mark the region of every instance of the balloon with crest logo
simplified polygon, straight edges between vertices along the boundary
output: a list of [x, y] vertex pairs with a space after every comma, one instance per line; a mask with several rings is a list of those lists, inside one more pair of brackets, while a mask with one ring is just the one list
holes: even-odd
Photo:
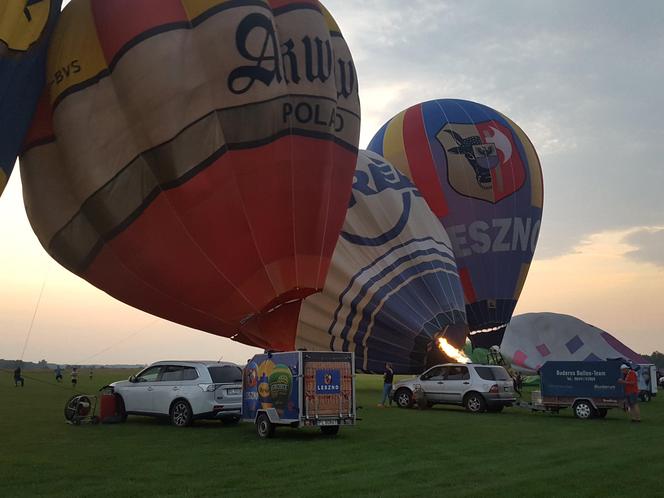
[[295, 341], [296, 347], [314, 350], [355, 351], [356, 369], [369, 372], [383, 372], [385, 363], [390, 361], [396, 373], [419, 373], [430, 365], [448, 360], [439, 351], [439, 339], [443, 339], [453, 347], [462, 348], [468, 332], [462, 288], [449, 237], [411, 181], [378, 154], [360, 150], [350, 204], [323, 291], [307, 298], [301, 304]]
[[524, 284], [539, 234], [543, 203], [543, 187], [540, 163], [533, 145], [523, 131], [506, 116], [484, 105], [464, 100], [442, 99], [422, 103], [409, 108], [389, 120], [372, 139], [369, 149], [381, 154], [412, 179], [450, 236], [464, 289], [467, 317], [473, 345], [486, 347], [500, 343]]
[[45, 63], [49, 36], [61, 10], [61, 0], [8, 0], [0, 3], [0, 131], [0, 195], [2, 194], [13, 168], [25, 134], [29, 126], [45, 82]]
[[74, 0], [63, 10], [48, 55], [48, 76], [51, 83], [31, 128], [21, 160], [25, 202], [31, 225], [45, 249], [64, 266], [121, 301], [174, 322], [262, 347], [275, 349], [284, 342], [280, 332], [248, 336], [242, 331], [263, 317], [322, 288], [348, 202], [356, 160], [360, 118], [356, 74], [351, 55], [335, 21], [317, 0], [272, 0], [264, 2], [230, 2], [222, 0]]

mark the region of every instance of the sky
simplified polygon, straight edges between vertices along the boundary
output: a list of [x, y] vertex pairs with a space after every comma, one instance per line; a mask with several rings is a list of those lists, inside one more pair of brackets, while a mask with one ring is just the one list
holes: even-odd
[[[664, 1], [642, 0], [635, 4], [609, 0], [510, 1], [476, 0], [472, 2], [409, 0], [326, 0], [325, 4], [337, 20], [351, 49], [358, 72], [362, 110], [361, 148], [365, 147], [382, 124], [402, 110], [416, 103], [437, 98], [460, 98], [483, 103], [507, 115], [527, 133], [538, 152], [543, 168], [545, 195], [543, 221], [537, 250], [515, 314], [542, 311], [570, 314], [609, 332], [639, 352], [664, 351], [664, 308], [658, 301], [664, 294], [664, 155], [659, 154], [664, 136], [664, 122], [658, 113], [664, 111], [664, 29]], [[31, 231], [22, 203], [19, 174], [14, 174], [0, 200], [1, 239], [0, 249], [0, 358], [67, 363], [144, 363], [169, 358], [206, 358], [243, 362], [258, 350], [144, 314], [111, 298], [50, 260]]]

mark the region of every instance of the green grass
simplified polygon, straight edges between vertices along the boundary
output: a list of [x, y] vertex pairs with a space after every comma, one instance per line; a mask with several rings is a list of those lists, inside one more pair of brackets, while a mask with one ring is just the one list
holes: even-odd
[[[227, 428], [218, 422], [198, 422], [193, 428], [177, 429], [155, 419], [131, 416], [126, 424], [72, 426], [64, 423], [63, 406], [72, 392], [68, 385], [55, 385], [52, 375], [27, 372], [26, 388], [14, 388], [10, 373], [0, 373], [0, 496], [148, 496], [332, 496], [664, 496], [664, 398], [642, 405], [643, 424], [631, 424], [620, 410], [611, 410], [605, 420], [578, 421], [568, 413], [547, 415], [511, 408], [500, 414], [471, 415], [455, 407], [437, 407], [425, 411], [375, 407], [382, 389], [380, 376], [358, 376], [358, 397], [362, 419], [356, 427], [342, 429], [336, 438], [322, 437], [318, 431], [280, 428], [274, 440], [260, 441], [249, 423]], [[91, 394], [107, 382], [128, 377], [128, 372], [97, 371], [93, 383], [83, 376], [78, 389]]]

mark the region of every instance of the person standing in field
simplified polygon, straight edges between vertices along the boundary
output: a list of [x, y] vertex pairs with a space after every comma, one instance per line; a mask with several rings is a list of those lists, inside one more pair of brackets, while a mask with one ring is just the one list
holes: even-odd
[[62, 371], [59, 365], [57, 365], [55, 371], [55, 378], [58, 383], [62, 382], [63, 377], [62, 372]]
[[623, 376], [622, 378], [618, 379], [618, 382], [624, 385], [625, 400], [632, 422], [640, 422], [641, 420], [639, 403], [638, 402], [638, 379], [635, 371], [631, 369], [628, 365], [622, 364], [620, 368]]
[[71, 380], [72, 388], [75, 388], [77, 384], [78, 376], [78, 372], [77, 367], [73, 367], [72, 369], [71, 376]]
[[377, 405], [380, 407], [384, 407], [387, 400], [389, 399], [390, 407], [392, 404], [392, 400], [390, 397], [390, 393], [392, 388], [394, 373], [392, 367], [390, 363], [386, 363], [385, 366], [383, 392], [382, 401]]
[[92, 381], [93, 379], [93, 369], [90, 369], [89, 374], [89, 380]]
[[24, 380], [21, 373], [21, 369], [20, 365], [17, 365], [16, 369], [14, 371], [14, 377], [15, 387], [19, 387], [18, 386], [20, 382], [21, 387], [24, 387]]

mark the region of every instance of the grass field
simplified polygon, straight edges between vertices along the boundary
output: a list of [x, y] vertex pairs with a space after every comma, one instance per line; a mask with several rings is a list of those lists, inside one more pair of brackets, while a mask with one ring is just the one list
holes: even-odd
[[[642, 405], [643, 424], [631, 424], [622, 411], [614, 410], [603, 420], [578, 421], [564, 411], [559, 415], [536, 414], [511, 407], [500, 414], [471, 415], [455, 407], [438, 407], [423, 411], [375, 407], [382, 387], [380, 376], [358, 376], [358, 398], [362, 420], [357, 427], [342, 429], [336, 438], [323, 437], [315, 430], [278, 429], [275, 440], [258, 440], [251, 423], [228, 427], [218, 422], [199, 422], [192, 428], [178, 429], [158, 420], [131, 416], [125, 425], [73, 426], [64, 423], [63, 406], [73, 390], [67, 385], [56, 385], [51, 374], [27, 372], [25, 388], [14, 388], [10, 372], [0, 373], [0, 497], [41, 496], [141, 496], [145, 497], [234, 496], [578, 496], [664, 496], [664, 397]], [[110, 381], [128, 377], [129, 371], [97, 371], [93, 382], [83, 377], [78, 390], [91, 393]]]

